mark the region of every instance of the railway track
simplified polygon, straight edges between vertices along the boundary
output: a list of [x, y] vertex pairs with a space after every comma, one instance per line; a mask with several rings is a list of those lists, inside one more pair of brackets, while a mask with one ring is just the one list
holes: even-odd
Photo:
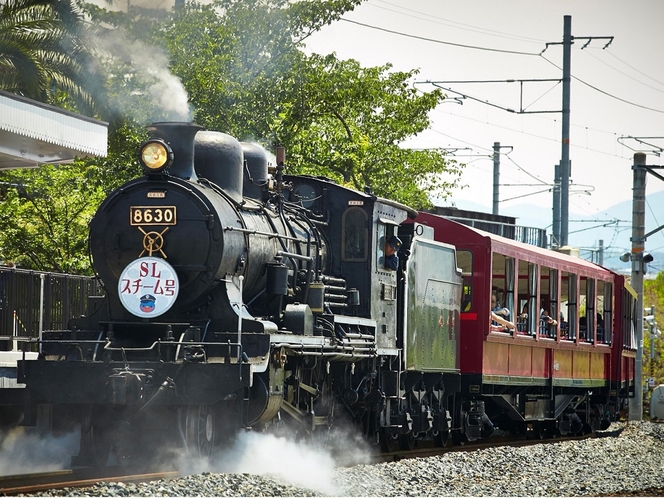
[[[102, 469], [78, 469], [29, 474], [6, 476], [0, 476], [0, 495], [7, 496], [15, 496], [19, 494], [28, 494], [55, 489], [88, 487], [101, 482], [116, 482], [133, 483], [180, 477], [180, 473], [176, 471], [148, 472], [136, 473], [135, 469], [131, 474], [126, 467], [107, 467]], [[489, 442], [477, 443], [470, 443], [460, 446], [448, 445], [444, 447], [427, 446], [419, 447], [409, 450], [401, 450], [388, 453], [376, 453], [371, 456], [369, 464], [382, 463], [414, 458], [423, 458], [445, 454], [449, 452], [472, 451], [491, 447], [506, 446], [522, 447], [537, 444], [550, 444], [573, 440], [582, 440], [597, 437], [617, 437], [622, 429], [615, 431], [606, 431], [582, 436], [544, 439], [527, 438], [523, 436], [518, 438], [502, 436], [492, 438]], [[352, 466], [358, 462], [347, 461], [337, 460], [339, 466]]]
[[522, 447], [538, 444], [553, 444], [568, 441], [579, 441], [592, 438], [607, 437], [615, 437], [619, 436], [623, 429], [622, 428], [614, 431], [601, 431], [590, 434], [578, 436], [552, 437], [543, 439], [525, 436], [495, 436], [490, 439], [476, 443], [467, 443], [463, 445], [453, 445], [450, 443], [443, 447], [436, 447], [429, 443], [421, 447], [417, 447], [411, 450], [398, 450], [393, 452], [383, 453], [378, 453], [371, 456], [371, 463], [380, 463], [384, 462], [397, 461], [408, 458], [422, 458], [440, 455], [450, 452], [471, 451], [503, 446]]
[[115, 467], [108, 467], [101, 469], [79, 469], [6, 476], [0, 476], [0, 495], [7, 496], [15, 496], [19, 494], [29, 494], [52, 489], [77, 488], [91, 486], [100, 482], [143, 482], [167, 478], [173, 478], [181, 475], [176, 471], [140, 473], [127, 474], [127, 468]]

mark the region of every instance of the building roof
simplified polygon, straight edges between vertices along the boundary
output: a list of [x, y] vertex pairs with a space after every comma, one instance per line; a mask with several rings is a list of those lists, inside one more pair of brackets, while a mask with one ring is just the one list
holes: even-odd
[[50, 105], [41, 103], [0, 90], [0, 169], [36, 167], [40, 164], [60, 164], [72, 162], [75, 157], [99, 156], [103, 157], [107, 156], [107, 123], [66, 111]]

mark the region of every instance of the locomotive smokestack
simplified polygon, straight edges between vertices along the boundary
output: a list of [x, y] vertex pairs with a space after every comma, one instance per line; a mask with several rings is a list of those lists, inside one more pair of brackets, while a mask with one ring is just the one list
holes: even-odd
[[159, 122], [147, 126], [147, 130], [153, 138], [160, 138], [167, 142], [173, 151], [173, 163], [169, 170], [169, 174], [178, 178], [196, 180], [198, 179], [194, 170], [193, 160], [194, 158], [194, 138], [197, 132], [204, 128], [193, 123], [183, 122]]

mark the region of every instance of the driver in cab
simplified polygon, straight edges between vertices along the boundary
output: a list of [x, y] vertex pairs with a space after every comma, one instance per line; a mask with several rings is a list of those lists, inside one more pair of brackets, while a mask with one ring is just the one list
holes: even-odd
[[385, 257], [384, 258], [384, 268], [391, 270], [398, 270], [399, 260], [397, 253], [399, 249], [402, 244], [402, 242], [397, 236], [393, 235], [387, 239], [384, 250]]

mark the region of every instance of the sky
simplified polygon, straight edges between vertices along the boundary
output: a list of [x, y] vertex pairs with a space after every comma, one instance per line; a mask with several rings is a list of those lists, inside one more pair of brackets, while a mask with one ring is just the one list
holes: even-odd
[[[637, 0], [627, 3], [621, 0], [466, 0], [462, 2], [445, 0], [369, 0], [307, 40], [307, 51], [325, 54], [335, 52], [340, 59], [356, 59], [364, 66], [391, 64], [396, 71], [420, 69], [413, 83], [419, 91], [428, 92], [435, 87], [426, 81], [484, 81], [480, 83], [439, 83], [443, 86], [477, 99], [452, 100], [457, 94], [446, 92], [449, 98], [431, 113], [432, 127], [407, 143], [408, 147], [452, 149], [456, 160], [468, 164], [460, 181], [465, 187], [452, 192], [453, 204], [462, 209], [474, 209], [479, 202], [491, 213], [493, 196], [493, 142], [501, 144], [499, 210], [523, 203], [551, 208], [554, 166], [561, 159], [562, 114], [558, 112], [519, 114], [502, 110], [555, 111], [562, 110], [562, 84], [558, 82], [490, 83], [486, 80], [562, 79], [562, 44], [564, 16], [571, 16], [572, 35], [575, 39], [571, 54], [570, 156], [571, 164], [569, 213], [602, 216], [602, 212], [614, 204], [632, 199], [633, 174], [631, 168], [635, 151], [647, 152], [647, 164], [664, 164], [664, 159], [653, 153], [657, 149], [627, 137], [656, 137], [645, 142], [664, 148], [664, 65], [660, 54], [664, 46], [664, 3], [660, 0]], [[648, 174], [646, 195], [664, 190], [664, 183]], [[595, 38], [584, 48], [588, 37], [610, 37], [614, 40]]]

